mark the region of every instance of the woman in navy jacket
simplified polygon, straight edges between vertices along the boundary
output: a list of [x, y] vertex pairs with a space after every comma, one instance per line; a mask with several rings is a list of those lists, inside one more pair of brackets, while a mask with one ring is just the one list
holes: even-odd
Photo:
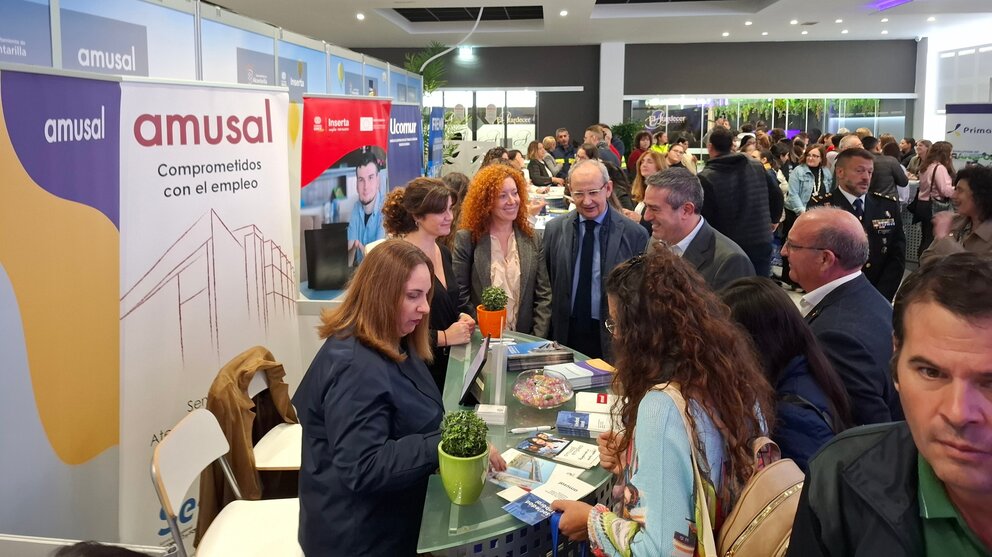
[[432, 356], [428, 336], [428, 315], [432, 289], [433, 265], [418, 247], [401, 240], [388, 240], [369, 253], [349, 284], [343, 304], [321, 315], [320, 337], [327, 339], [317, 354], [293, 398], [303, 427], [304, 438], [300, 476], [300, 545], [307, 556], [339, 555], [356, 556], [415, 556], [428, 478], [438, 465], [439, 426], [444, 412], [440, 393], [423, 360]]
[[720, 292], [721, 298], [730, 308], [733, 317], [749, 334], [777, 396], [776, 418], [771, 437], [780, 447], [784, 457], [793, 459], [804, 472], [808, 470], [808, 461], [825, 443], [852, 424], [850, 401], [839, 377], [830, 365], [809, 327], [786, 292], [769, 279], [760, 277], [738, 279]]

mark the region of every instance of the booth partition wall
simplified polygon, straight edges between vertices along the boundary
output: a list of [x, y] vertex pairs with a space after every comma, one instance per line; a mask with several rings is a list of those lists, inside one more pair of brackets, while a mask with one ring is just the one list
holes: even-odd
[[676, 133], [689, 135], [692, 146], [703, 149], [702, 138], [715, 119], [725, 115], [733, 130], [740, 130], [742, 125], [764, 123], [768, 129], [783, 128], [790, 138], [801, 132], [835, 133], [842, 127], [853, 131], [862, 126], [871, 129], [877, 134], [890, 133], [899, 138], [904, 137], [912, 127], [913, 100], [906, 98], [786, 98], [778, 97], [744, 98], [629, 97], [629, 119], [634, 122], [643, 122], [646, 129], [657, 131], [667, 131], [670, 137]]
[[424, 107], [445, 107], [446, 135], [453, 139], [497, 143], [511, 149], [526, 150], [529, 143], [537, 138], [537, 108], [538, 92], [531, 90], [439, 90], [424, 96]]

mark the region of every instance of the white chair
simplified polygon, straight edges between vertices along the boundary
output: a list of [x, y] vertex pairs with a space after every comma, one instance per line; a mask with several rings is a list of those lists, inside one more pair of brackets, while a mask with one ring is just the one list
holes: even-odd
[[[301, 424], [280, 423], [267, 432], [253, 448], [256, 469], [260, 471], [274, 471], [299, 470], [301, 465], [302, 441], [302, 428]], [[267, 377], [264, 370], [260, 370], [253, 375], [247, 390], [248, 397], [253, 398], [259, 393], [268, 388]]]
[[177, 510], [173, 502], [181, 503], [193, 482], [208, 465], [219, 459], [225, 477], [238, 499], [225, 506], [202, 536], [196, 551], [197, 557], [228, 556], [303, 556], [298, 541], [299, 499], [277, 499], [254, 501], [241, 500], [240, 492], [230, 467], [224, 455], [229, 452], [229, 445], [214, 415], [206, 409], [196, 409], [184, 417], [154, 449], [151, 466], [153, 485], [166, 515], [178, 556], [187, 557], [177, 519]]

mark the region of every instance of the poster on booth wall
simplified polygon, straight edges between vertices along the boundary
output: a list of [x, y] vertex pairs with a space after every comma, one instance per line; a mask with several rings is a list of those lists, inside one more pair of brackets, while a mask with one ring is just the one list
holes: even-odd
[[119, 234], [119, 82], [0, 70], [0, 328], [3, 385], [0, 396], [0, 528], [6, 534], [67, 538], [112, 540], [117, 538], [119, 438], [118, 250]]
[[441, 174], [441, 169], [444, 162], [444, 107], [435, 107], [430, 109], [428, 139], [427, 176], [435, 178], [440, 178]]
[[331, 223], [347, 223], [348, 266], [357, 266], [363, 258], [366, 244], [385, 238], [382, 215], [382, 205], [390, 183], [387, 155], [391, 101], [365, 98], [338, 98], [304, 97], [301, 173], [301, 229], [306, 230]]
[[955, 168], [960, 169], [969, 164], [979, 164], [985, 166], [992, 166], [992, 103], [980, 104], [946, 104], [946, 121], [947, 125], [946, 140], [953, 145], [952, 155], [955, 162]]
[[[297, 291], [292, 253], [287, 153], [288, 95], [284, 92], [127, 82], [122, 85], [121, 122], [121, 270], [119, 315], [122, 341], [121, 460], [121, 535], [123, 542], [168, 545], [170, 534], [149, 481], [148, 467], [154, 447], [181, 418], [194, 409], [204, 407], [208, 390], [222, 365], [254, 345], [266, 346], [285, 367], [291, 391], [302, 379], [295, 300]], [[198, 493], [194, 487], [183, 501], [172, 502], [180, 510], [179, 525], [189, 547], [194, 535]]]
[[423, 118], [420, 105], [400, 105], [394, 104], [391, 108], [389, 131], [388, 166], [391, 178], [391, 187], [401, 187], [414, 178], [423, 176], [423, 137], [422, 132]]

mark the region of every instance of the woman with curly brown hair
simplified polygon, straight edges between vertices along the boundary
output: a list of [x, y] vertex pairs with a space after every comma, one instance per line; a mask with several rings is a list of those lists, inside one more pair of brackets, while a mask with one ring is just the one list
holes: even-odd
[[398, 188], [389, 193], [383, 207], [384, 227], [391, 237], [400, 238], [416, 246], [431, 260], [433, 267], [433, 295], [430, 301], [429, 329], [430, 343], [433, 350], [433, 361], [428, 367], [440, 391], [443, 392], [448, 361], [448, 347], [468, 343], [476, 322], [470, 316], [459, 312], [462, 303], [459, 297], [459, 290], [452, 267], [451, 254], [447, 247], [438, 244], [437, 239], [450, 233], [453, 218], [451, 208], [456, 199], [456, 194], [440, 180], [431, 178], [415, 178], [402, 188]]
[[541, 243], [527, 218], [527, 187], [521, 174], [504, 165], [491, 165], [479, 170], [473, 179], [461, 210], [460, 229], [455, 236], [454, 259], [453, 266], [465, 312], [474, 315], [483, 290], [490, 286], [500, 286], [508, 294], [506, 329], [546, 337], [549, 333], [551, 291]]
[[[754, 468], [750, 440], [765, 433], [765, 417], [771, 417], [772, 391], [744, 332], [731, 321], [729, 311], [688, 263], [668, 250], [655, 250], [649, 255], [636, 257], [614, 268], [606, 281], [610, 318], [605, 325], [613, 336], [613, 351], [617, 371], [612, 388], [623, 397], [619, 405], [621, 431], [600, 435], [601, 466], [623, 476], [638, 495], [637, 501], [625, 501], [619, 515], [604, 507], [573, 501], [554, 501], [552, 508], [563, 511], [559, 527], [571, 539], [589, 539], [595, 554], [614, 556], [692, 555], [695, 549], [696, 510], [690, 441], [700, 453], [699, 468], [715, 517], [711, 517], [714, 530], [719, 531], [720, 521], [731, 509]], [[677, 388], [685, 399], [695, 439], [688, 439], [681, 410], [669, 395], [659, 390], [668, 384]]]

